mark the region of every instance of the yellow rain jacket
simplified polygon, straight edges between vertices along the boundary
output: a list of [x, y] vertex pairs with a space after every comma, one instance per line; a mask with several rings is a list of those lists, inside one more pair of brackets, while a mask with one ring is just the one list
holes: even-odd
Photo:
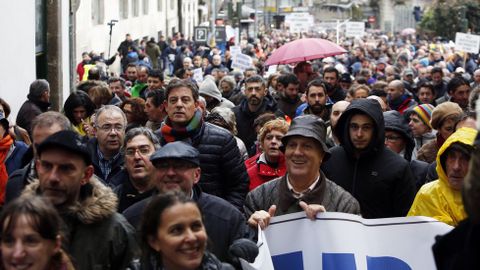
[[461, 191], [457, 191], [450, 188], [445, 170], [442, 166], [440, 160], [441, 155], [454, 143], [458, 142], [468, 145], [473, 145], [477, 132], [475, 129], [469, 128], [461, 128], [451, 135], [445, 142], [439, 150], [437, 155], [436, 162], [437, 162], [436, 169], [439, 179], [426, 184], [421, 187], [417, 194], [410, 210], [407, 216], [428, 216], [453, 226], [458, 226], [459, 222], [466, 218], [466, 214], [463, 206]]

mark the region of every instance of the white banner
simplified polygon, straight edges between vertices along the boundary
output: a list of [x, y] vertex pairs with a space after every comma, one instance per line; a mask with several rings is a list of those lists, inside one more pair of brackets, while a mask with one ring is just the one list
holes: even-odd
[[475, 35], [457, 32], [456, 34], [455, 43], [455, 50], [458, 51], [462, 51], [470, 53], [475, 53], [475, 54], [479, 53], [480, 43], [480, 37], [479, 35]]
[[309, 32], [310, 28], [310, 27], [314, 26], [314, 17], [308, 13], [305, 13], [299, 12], [297, 13], [290, 13], [285, 16], [285, 24], [290, 27], [290, 32], [293, 33], [298, 33]]
[[274, 270], [383, 270], [387, 269], [402, 270], [432, 270], [436, 269], [431, 248], [437, 235], [442, 235], [450, 231], [452, 227], [430, 218], [422, 217], [414, 217], [379, 219], [366, 219], [353, 215], [341, 213], [323, 213], [318, 215], [316, 221], [312, 221], [306, 218], [304, 212], [275, 217], [267, 228], [259, 237], [260, 254], [254, 263], [244, 267], [245, 270], [271, 270], [271, 263], [266, 254], [271, 254]]
[[363, 22], [347, 22], [346, 25], [346, 36], [349, 37], [362, 37], [365, 33], [365, 23]]
[[252, 60], [250, 56], [244, 54], [238, 53], [240, 54], [236, 54], [236, 57], [233, 57], [233, 59], [231, 67], [235, 69], [239, 69], [239, 70], [243, 71], [250, 67], [252, 67]]
[[241, 47], [239, 46], [230, 46], [230, 49], [229, 47], [231, 54], [233, 60], [236, 56], [236, 55], [241, 54]]

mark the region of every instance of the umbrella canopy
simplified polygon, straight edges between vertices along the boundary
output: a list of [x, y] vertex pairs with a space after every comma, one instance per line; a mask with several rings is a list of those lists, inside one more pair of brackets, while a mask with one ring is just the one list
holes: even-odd
[[416, 30], [412, 28], [406, 28], [402, 30], [401, 33], [402, 36], [414, 35], [416, 32]]
[[285, 64], [294, 63], [312, 60], [342, 54], [347, 52], [344, 48], [328, 40], [317, 38], [307, 38], [303, 39], [299, 39], [288, 43], [282, 46], [278, 49], [273, 52], [266, 61], [265, 65]]

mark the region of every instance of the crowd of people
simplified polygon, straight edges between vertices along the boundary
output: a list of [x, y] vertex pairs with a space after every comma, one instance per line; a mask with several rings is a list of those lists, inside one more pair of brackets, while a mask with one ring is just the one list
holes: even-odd
[[[476, 238], [479, 232], [479, 184], [478, 171], [480, 138], [477, 133], [476, 104], [480, 91], [480, 71], [477, 55], [457, 51], [450, 43], [413, 36], [389, 36], [369, 32], [362, 38], [340, 40], [347, 54], [288, 65], [277, 65], [275, 72], [267, 71], [265, 60], [280, 46], [301, 36], [282, 32], [273, 32], [254, 39], [242, 38], [239, 45], [243, 54], [252, 57], [252, 66], [243, 70], [233, 69], [229, 41], [224, 48], [200, 46], [179, 33], [167, 41], [163, 37], [135, 42], [129, 33], [109, 60], [94, 52], [84, 53], [77, 67], [78, 85], [66, 99], [60, 112], [50, 110], [50, 86], [46, 80], [38, 79], [31, 83], [27, 100], [19, 109], [15, 124], [8, 121], [11, 110], [7, 100], [0, 99], [0, 202], [3, 206], [0, 222], [1, 269], [21, 269], [34, 265], [38, 269], [238, 269], [240, 257], [252, 262], [258, 252], [254, 243], [258, 226], [265, 230], [273, 216], [302, 212], [312, 221], [321, 212], [344, 212], [368, 218], [428, 216], [455, 227], [452, 232], [438, 239], [433, 249], [438, 269], [473, 269], [480, 264], [475, 255], [479, 248]], [[118, 75], [106, 69], [119, 58], [121, 70]], [[193, 78], [193, 72], [200, 69], [202, 76]]]

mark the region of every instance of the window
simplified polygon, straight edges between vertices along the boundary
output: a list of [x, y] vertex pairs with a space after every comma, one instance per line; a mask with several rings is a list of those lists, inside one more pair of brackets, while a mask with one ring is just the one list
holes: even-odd
[[94, 25], [103, 24], [104, 22], [104, 0], [92, 0], [92, 21]]
[[128, 9], [128, 0], [120, 0], [119, 3], [119, 8], [120, 18], [123, 19], [127, 19], [128, 17], [129, 10]]
[[149, 11], [149, 0], [143, 0], [142, 4], [143, 12], [144, 15], [148, 15]]
[[133, 17], [138, 17], [139, 15], [139, 0], [132, 0], [132, 13]]
[[164, 11], [163, 10], [163, 0], [157, 0], [157, 10], [160, 12]]

